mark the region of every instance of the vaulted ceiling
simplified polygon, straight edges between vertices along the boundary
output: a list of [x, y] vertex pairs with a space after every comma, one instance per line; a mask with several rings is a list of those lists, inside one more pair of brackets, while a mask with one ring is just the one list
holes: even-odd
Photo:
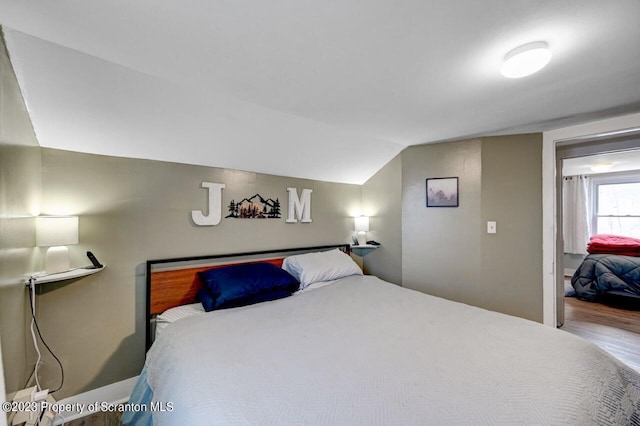
[[[541, 131], [640, 110], [640, 0], [560, 0], [367, 0], [316, 1], [198, 0], [170, 1], [0, 0], [0, 20], [9, 52], [41, 147], [179, 162], [338, 182], [363, 183], [406, 146], [478, 136]], [[547, 41], [554, 57], [540, 73], [521, 79], [505, 79], [498, 71], [505, 54], [519, 45], [536, 40]]]

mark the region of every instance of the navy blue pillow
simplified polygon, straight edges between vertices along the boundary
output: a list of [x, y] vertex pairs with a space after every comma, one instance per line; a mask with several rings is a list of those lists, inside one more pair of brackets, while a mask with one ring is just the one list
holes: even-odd
[[299, 283], [297, 279], [282, 269], [272, 264], [266, 263], [249, 263], [210, 269], [198, 273], [202, 286], [197, 295], [197, 299], [201, 301], [206, 311], [247, 305], [269, 300], [273, 300], [288, 296], [299, 289]]
[[216, 300], [206, 288], [201, 288], [196, 295], [196, 299], [200, 301], [207, 312], [214, 310], [231, 308], [235, 307], [251, 305], [257, 303], [278, 299], [290, 296], [293, 292], [285, 291], [279, 291], [262, 294], [254, 297], [232, 300], [218, 306], [215, 305]]

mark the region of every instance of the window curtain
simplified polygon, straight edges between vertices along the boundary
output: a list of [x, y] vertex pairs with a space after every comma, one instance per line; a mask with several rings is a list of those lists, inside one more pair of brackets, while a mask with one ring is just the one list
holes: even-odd
[[587, 254], [586, 248], [591, 234], [591, 219], [590, 180], [588, 176], [582, 175], [576, 176], [568, 176], [563, 178], [563, 224], [564, 252], [572, 254]]

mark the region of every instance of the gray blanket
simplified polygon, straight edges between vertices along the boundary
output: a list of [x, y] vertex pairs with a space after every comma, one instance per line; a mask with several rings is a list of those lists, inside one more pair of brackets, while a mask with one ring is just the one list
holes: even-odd
[[571, 282], [579, 299], [592, 301], [604, 293], [613, 292], [617, 294], [623, 294], [631, 296], [640, 297], [640, 257], [636, 257], [605, 254], [591, 254], [586, 256], [582, 263], [573, 276]]
[[[640, 425], [640, 375], [593, 344], [556, 328], [423, 294], [384, 282], [372, 276], [352, 276], [284, 299], [196, 315], [173, 322], [160, 335], [147, 354], [146, 369], [129, 403], [155, 407], [143, 412], [147, 419], [136, 419], [134, 412], [123, 417], [124, 424], [185, 425], [419, 425]], [[158, 411], [158, 404], [172, 402], [172, 411]]]

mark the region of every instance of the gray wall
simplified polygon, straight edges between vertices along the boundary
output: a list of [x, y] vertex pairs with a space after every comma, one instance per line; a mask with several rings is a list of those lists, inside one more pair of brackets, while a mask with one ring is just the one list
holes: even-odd
[[[353, 231], [353, 211], [361, 208], [361, 186], [338, 184], [155, 161], [118, 158], [46, 149], [42, 149], [42, 205], [44, 214], [77, 214], [80, 218], [80, 244], [70, 247], [72, 267], [88, 264], [85, 252], [90, 249], [108, 267], [100, 273], [76, 281], [41, 286], [40, 308], [41, 330], [49, 338], [66, 367], [65, 386], [59, 397], [75, 394], [139, 374], [144, 358], [144, 261], [149, 259], [349, 242]], [[237, 201], [255, 194], [280, 199], [284, 218], [259, 220], [224, 219], [215, 227], [200, 227], [192, 225], [190, 211], [205, 209], [206, 191], [200, 188], [201, 181], [224, 183], [223, 208], [232, 198]], [[287, 204], [287, 187], [312, 189], [312, 223], [285, 223]], [[47, 359], [43, 373], [45, 387], [54, 384], [57, 378], [56, 366]]]
[[[403, 190], [402, 233], [403, 256], [402, 269], [404, 286], [438, 296], [471, 304], [480, 304], [484, 290], [480, 281], [481, 253], [481, 140], [473, 140], [411, 147], [402, 152], [402, 186]], [[442, 177], [459, 177], [459, 208], [426, 208], [426, 178], [437, 178]]]
[[[480, 230], [481, 238], [481, 268], [482, 301], [479, 305], [489, 309], [542, 322], [542, 136], [538, 134], [486, 138], [482, 138], [482, 206]], [[490, 220], [497, 221], [497, 234], [486, 234], [486, 222]]]
[[366, 273], [371, 274], [390, 282], [398, 284], [402, 284], [402, 166], [401, 155], [398, 155], [364, 184], [362, 190], [363, 213], [370, 216], [370, 232], [366, 238], [376, 240], [382, 244], [379, 248], [363, 257], [364, 269]]
[[13, 392], [22, 387], [35, 361], [34, 351], [27, 337], [27, 321], [29, 317], [28, 299], [23, 280], [32, 273], [38, 261], [38, 252], [34, 249], [35, 235], [35, 225], [33, 216], [38, 214], [40, 203], [40, 150], [14, 74], [3, 44], [0, 41], [0, 338], [2, 342], [2, 354], [7, 392]]
[[[379, 251], [376, 261], [394, 270], [386, 273], [401, 277], [403, 286], [438, 296], [542, 322], [542, 179], [541, 175], [542, 137], [537, 134], [495, 137], [409, 147], [400, 156], [400, 163], [387, 166], [394, 170], [401, 168], [401, 212], [394, 211], [386, 216], [380, 217], [378, 226], [388, 232], [380, 242], [401, 240], [401, 271], [397, 272], [398, 262], [387, 252]], [[426, 208], [426, 178], [459, 177], [459, 208]], [[396, 185], [396, 175], [388, 170], [383, 170], [366, 184], [363, 190], [363, 205], [371, 201], [376, 190], [385, 188], [380, 181], [386, 180], [391, 189]], [[497, 222], [497, 234], [486, 234], [486, 223], [490, 220]], [[394, 226], [401, 215], [401, 230]], [[366, 257], [367, 270], [373, 268]]]

